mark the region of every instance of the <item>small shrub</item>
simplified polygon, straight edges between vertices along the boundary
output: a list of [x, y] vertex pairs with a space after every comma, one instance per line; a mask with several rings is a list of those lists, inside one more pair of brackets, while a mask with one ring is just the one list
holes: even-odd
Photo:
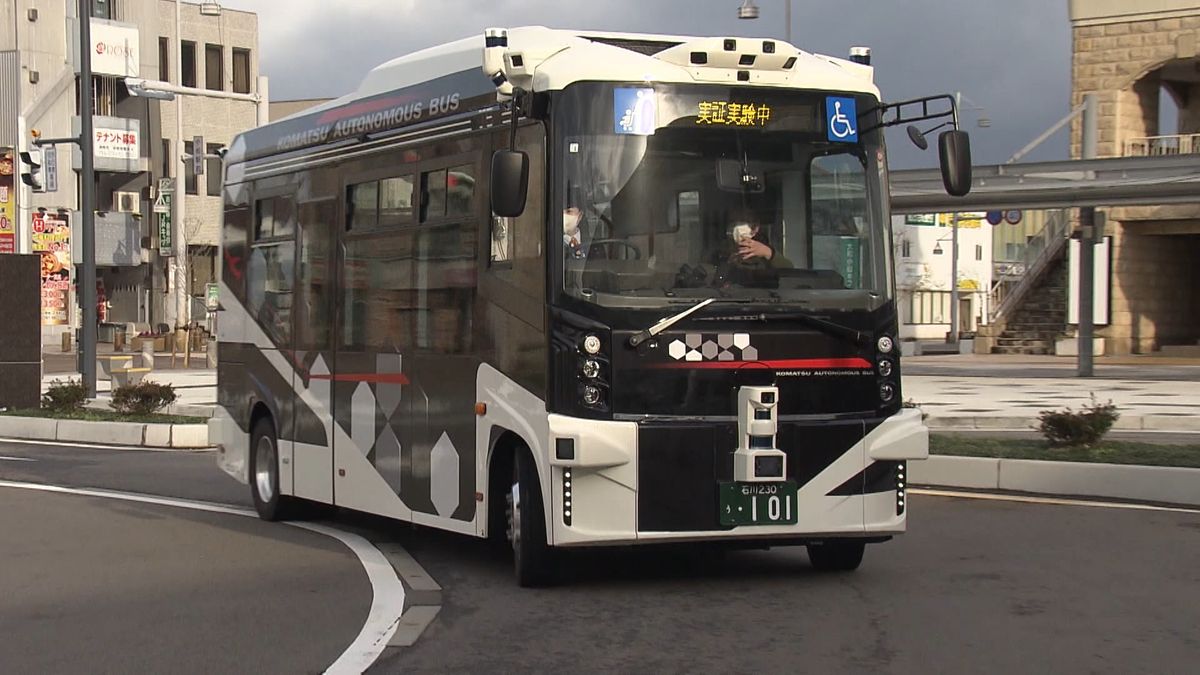
[[1040, 424], [1039, 429], [1052, 446], [1091, 447], [1098, 443], [1111, 428], [1119, 416], [1116, 406], [1110, 401], [1104, 404], [1098, 404], [1093, 394], [1091, 404], [1076, 412], [1069, 407], [1061, 411], [1043, 410], [1039, 415]]
[[88, 390], [80, 380], [69, 380], [65, 381], [55, 380], [49, 386], [47, 392], [43, 394], [41, 402], [43, 408], [58, 414], [72, 413], [82, 410], [88, 398]]
[[113, 393], [111, 405], [113, 409], [122, 414], [137, 415], [150, 415], [177, 401], [177, 396], [172, 385], [144, 381], [139, 383], [117, 388]]

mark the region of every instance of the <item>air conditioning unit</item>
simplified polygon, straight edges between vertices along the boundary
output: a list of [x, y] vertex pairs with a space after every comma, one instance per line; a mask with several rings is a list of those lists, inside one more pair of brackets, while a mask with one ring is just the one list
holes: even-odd
[[114, 201], [113, 210], [117, 212], [140, 214], [141, 210], [141, 192], [128, 192], [118, 191], [114, 193]]

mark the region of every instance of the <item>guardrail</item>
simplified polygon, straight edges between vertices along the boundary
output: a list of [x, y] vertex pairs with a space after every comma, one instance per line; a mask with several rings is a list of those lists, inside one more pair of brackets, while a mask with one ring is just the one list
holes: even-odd
[[1183, 134], [1177, 135], [1152, 136], [1135, 138], [1126, 141], [1124, 156], [1129, 157], [1135, 157], [1194, 154], [1200, 153], [1200, 134]]

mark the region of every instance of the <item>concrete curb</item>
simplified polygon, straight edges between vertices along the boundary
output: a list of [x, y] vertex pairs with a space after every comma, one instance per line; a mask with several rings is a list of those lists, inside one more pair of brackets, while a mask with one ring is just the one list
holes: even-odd
[[1192, 468], [986, 458], [931, 455], [927, 460], [909, 463], [909, 477], [912, 484], [990, 490], [1002, 490], [1061, 496], [1097, 497], [1148, 502], [1200, 506], [1200, 469]]
[[[957, 429], [984, 430], [1024, 430], [1037, 429], [1039, 425], [1038, 417], [1009, 416], [935, 415], [930, 415], [924, 421], [931, 431], [951, 431]], [[1113, 425], [1113, 430], [1126, 431], [1155, 431], [1200, 432], [1200, 418], [1188, 416], [1158, 415], [1122, 415]]]
[[0, 420], [0, 437], [9, 439], [72, 442], [164, 449], [197, 449], [209, 447], [207, 424], [162, 424], [71, 420], [2, 416]]

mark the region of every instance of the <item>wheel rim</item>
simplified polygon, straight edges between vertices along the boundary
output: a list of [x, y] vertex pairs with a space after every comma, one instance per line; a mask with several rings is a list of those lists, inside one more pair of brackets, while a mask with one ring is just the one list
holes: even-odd
[[274, 458], [273, 444], [269, 436], [264, 436], [259, 439], [256, 449], [255, 460], [255, 483], [261, 501], [269, 502], [273, 499], [272, 465]]
[[506, 496], [508, 521], [508, 535], [514, 550], [519, 556], [520, 549], [521, 529], [520, 488], [519, 481], [514, 481], [511, 488], [510, 493]]

